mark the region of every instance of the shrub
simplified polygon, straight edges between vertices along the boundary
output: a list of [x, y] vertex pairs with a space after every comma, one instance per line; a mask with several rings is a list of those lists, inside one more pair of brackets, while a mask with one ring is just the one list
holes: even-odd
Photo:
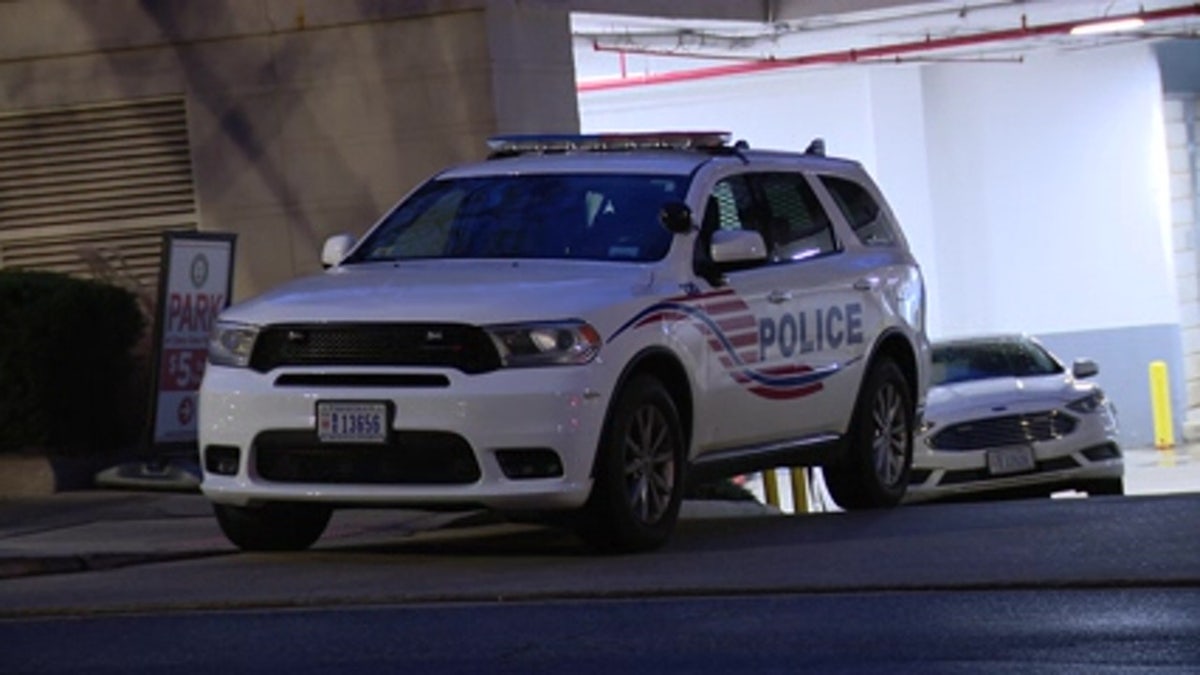
[[[113, 451], [137, 439], [143, 415], [130, 415], [129, 397], [136, 364], [131, 353], [146, 323], [135, 297], [129, 291], [109, 285], [48, 272], [0, 270], [0, 451], [37, 447], [65, 453]], [[135, 409], [145, 410], [144, 396]]]

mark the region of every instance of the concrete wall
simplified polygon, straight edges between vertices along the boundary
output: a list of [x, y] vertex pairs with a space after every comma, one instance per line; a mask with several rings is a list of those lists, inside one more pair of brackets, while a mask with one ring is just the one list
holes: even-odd
[[[1087, 355], [1101, 363], [1100, 380], [1121, 411], [1123, 443], [1134, 446], [1154, 443], [1146, 369], [1149, 359], [1167, 360], [1172, 373], [1182, 372], [1181, 340], [1170, 226], [1165, 133], [1157, 62], [1145, 43], [1070, 53], [1034, 55], [1021, 64], [950, 64], [779, 70], [739, 76], [581, 94], [581, 125], [585, 131], [667, 128], [726, 128], [758, 147], [802, 148], [813, 135], [826, 137], [830, 153], [859, 158], [875, 176], [892, 203], [926, 275], [930, 296], [930, 331], [933, 336], [1019, 331], [1040, 335], [1067, 360]], [[1175, 410], [1183, 408], [1182, 377], [1173, 380]]]
[[578, 129], [567, 10], [533, 3], [452, 0], [394, 3], [314, 3], [301, 0], [255, 0], [188, 2], [181, 0], [42, 0], [38, 2], [0, 3], [0, 112], [167, 95], [185, 95], [201, 229], [239, 234], [234, 298], [242, 299], [298, 275], [318, 270], [319, 247], [326, 236], [344, 231], [360, 234], [391, 204], [436, 169], [485, 155], [485, 139], [492, 134], [537, 130], [570, 132]]
[[1165, 103], [1164, 110], [1170, 178], [1172, 238], [1174, 247], [1175, 269], [1180, 306], [1184, 363], [1183, 371], [1173, 374], [1186, 383], [1186, 410], [1180, 413], [1184, 418], [1184, 435], [1190, 439], [1200, 438], [1200, 268], [1200, 244], [1197, 240], [1198, 214], [1197, 194], [1200, 178], [1197, 174], [1197, 154], [1196, 139], [1200, 139], [1200, 100], [1194, 95], [1171, 95]]

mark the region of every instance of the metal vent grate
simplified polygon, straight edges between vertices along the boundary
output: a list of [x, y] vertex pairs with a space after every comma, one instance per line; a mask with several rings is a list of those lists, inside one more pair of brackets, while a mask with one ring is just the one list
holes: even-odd
[[38, 111], [0, 112], [0, 267], [49, 270], [84, 276], [121, 275], [154, 289], [158, 274], [162, 232], [169, 230], [195, 230], [198, 222], [188, 139], [185, 103], [182, 98], [127, 101]]

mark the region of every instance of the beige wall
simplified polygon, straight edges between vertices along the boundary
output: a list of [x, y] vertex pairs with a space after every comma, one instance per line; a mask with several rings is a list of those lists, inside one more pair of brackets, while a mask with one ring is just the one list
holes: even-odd
[[39, 0], [35, 2], [0, 3], [0, 112], [167, 95], [185, 96], [201, 229], [238, 233], [235, 298], [244, 299], [292, 277], [318, 270], [319, 247], [325, 236], [345, 230], [359, 235], [393, 202], [434, 171], [451, 164], [484, 156], [486, 137], [498, 133], [542, 131], [565, 132], [578, 130], [567, 11], [553, 3], [442, 1], [378, 3], [305, 2], [301, 0], [158, 1], [144, 4], [131, 0]]

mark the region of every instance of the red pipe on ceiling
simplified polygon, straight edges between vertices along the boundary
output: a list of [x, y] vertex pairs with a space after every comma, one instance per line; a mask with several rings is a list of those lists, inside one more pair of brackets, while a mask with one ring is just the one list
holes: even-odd
[[[1022, 16], [1022, 25], [1016, 28], [971, 35], [932, 38], [911, 42], [821, 53], [781, 59], [767, 59], [729, 65], [583, 82], [577, 85], [577, 92], [600, 91], [638, 86], [673, 83], [808, 65], [854, 63], [859, 61], [994, 42], [1017, 40], [1047, 35], [1068, 34], [1074, 27], [1094, 23], [1132, 19], [1141, 19], [1148, 22], [1200, 14], [1200, 3], [1191, 5], [1098, 18], [1032, 26], [1027, 25]], [[621, 53], [637, 53], [637, 51], [593, 44], [595, 50]]]

